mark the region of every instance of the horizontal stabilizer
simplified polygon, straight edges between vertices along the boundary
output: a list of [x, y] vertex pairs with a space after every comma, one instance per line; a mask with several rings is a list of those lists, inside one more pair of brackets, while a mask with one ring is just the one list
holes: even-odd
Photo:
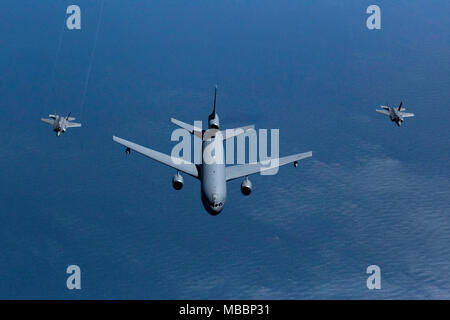
[[192, 134], [200, 138], [202, 138], [203, 134], [203, 130], [200, 128], [195, 127], [192, 125], [188, 124], [176, 119], [172, 118], [171, 117], [171, 122], [180, 127], [186, 130]]
[[[200, 138], [203, 138], [203, 136], [205, 132], [206, 131], [202, 129], [173, 118], [171, 118], [171, 122], [180, 127]], [[220, 131], [222, 135], [224, 140], [234, 137], [243, 133], [250, 129], [254, 129], [254, 125], [247, 125], [249, 126], [245, 126], [233, 129], [228, 129]], [[216, 129], [212, 129], [210, 130], [211, 134], [207, 136], [209, 137], [214, 134]]]
[[238, 128], [222, 130], [220, 131], [222, 135], [224, 140], [231, 138], [232, 138], [241, 134], [242, 134], [251, 129], [254, 129], [254, 125], [250, 125], [241, 127]]

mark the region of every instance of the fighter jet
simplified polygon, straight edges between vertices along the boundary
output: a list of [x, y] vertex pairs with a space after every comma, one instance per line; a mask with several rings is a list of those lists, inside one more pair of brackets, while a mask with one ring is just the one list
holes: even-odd
[[[216, 85], [214, 96], [214, 105], [212, 113], [208, 116], [208, 130], [205, 131], [201, 129], [175, 119], [170, 119], [173, 123], [186, 130], [195, 136], [202, 138], [201, 163], [197, 164], [156, 151], [118, 137], [112, 136], [114, 141], [126, 147], [126, 153], [129, 154], [133, 150], [141, 154], [175, 169], [177, 172], [172, 179], [172, 185], [174, 189], [179, 190], [183, 187], [183, 178], [180, 172], [183, 172], [199, 180], [201, 185], [201, 197], [202, 203], [207, 212], [214, 216], [218, 214], [223, 210], [227, 197], [227, 182], [239, 178], [244, 178], [241, 184], [241, 191], [243, 195], [249, 195], [252, 190], [252, 184], [248, 177], [249, 175], [262, 172], [267, 169], [266, 161], [253, 162], [244, 164], [225, 166], [223, 147], [223, 143], [216, 143], [217, 138], [223, 135], [225, 140], [239, 134], [254, 127], [250, 126], [235, 129], [233, 134], [225, 134], [230, 131], [219, 130], [220, 126], [219, 117], [216, 111], [216, 105], [217, 87]], [[301, 153], [276, 159], [275, 164], [272, 168], [282, 166], [293, 162], [295, 168], [298, 166], [298, 161], [313, 156], [311, 152]], [[213, 143], [215, 142], [214, 157], [221, 158], [211, 162], [205, 161], [205, 150]], [[221, 135], [216, 132], [220, 131]]]
[[402, 109], [402, 102], [401, 102], [397, 109], [392, 107], [386, 106], [381, 106], [382, 110], [378, 109], [375, 110], [378, 112], [387, 115], [390, 117], [391, 121], [395, 122], [399, 127], [400, 127], [406, 117], [413, 117], [414, 115], [415, 114], [411, 113], [402, 112], [407, 109], [405, 108]]
[[61, 133], [65, 133], [68, 127], [69, 128], [77, 127], [81, 127], [81, 123], [78, 123], [70, 122], [76, 119], [74, 117], [70, 117], [70, 112], [67, 117], [65, 117], [57, 115], [50, 114], [49, 117], [50, 119], [45, 118], [41, 118], [41, 121], [49, 124], [52, 125], [54, 131], [58, 137], [59, 137]]

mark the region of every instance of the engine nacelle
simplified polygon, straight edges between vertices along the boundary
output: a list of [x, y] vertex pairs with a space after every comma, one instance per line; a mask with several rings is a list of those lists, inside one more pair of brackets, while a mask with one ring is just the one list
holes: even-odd
[[250, 195], [252, 190], [252, 184], [250, 180], [246, 177], [241, 184], [241, 193], [246, 196]]
[[172, 185], [175, 190], [179, 190], [182, 189], [184, 183], [183, 178], [181, 175], [181, 174], [178, 173], [174, 175], [172, 179]]

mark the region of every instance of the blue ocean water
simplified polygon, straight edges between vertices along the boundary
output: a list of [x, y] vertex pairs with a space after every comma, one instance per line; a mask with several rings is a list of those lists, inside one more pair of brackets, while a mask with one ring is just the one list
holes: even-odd
[[[105, 0], [99, 32], [95, 38], [102, 0], [55, 1], [5, 0], [0, 3], [0, 106], [2, 111], [0, 131], [0, 299], [76, 299], [80, 298], [161, 299], [347, 299], [450, 298], [450, 214], [449, 115], [450, 72], [449, 1], [376, 1], [381, 9], [381, 30], [366, 29], [368, 1], [133, 1]], [[126, 157], [122, 149], [110, 139], [114, 134], [169, 154], [172, 149], [170, 116], [184, 121], [205, 120], [211, 110], [213, 86], [219, 84], [218, 109], [222, 126], [231, 128], [254, 123], [257, 128], [280, 128], [280, 155], [313, 150], [313, 158], [305, 160], [298, 168], [282, 167], [276, 176], [251, 176], [254, 187], [251, 197], [241, 196], [238, 181], [228, 183], [228, 201], [221, 215], [210, 217], [201, 205], [199, 182], [186, 176], [184, 189], [177, 192], [170, 187], [173, 170], [136, 154]], [[71, 113], [84, 124], [59, 138], [38, 119], [56, 111], [61, 114]], [[400, 101], [417, 116], [406, 120], [401, 129], [374, 111], [381, 104], [397, 105]], [[65, 30], [66, 6], [75, 3], [82, 8], [82, 30]], [[72, 264], [81, 266], [82, 290], [66, 289], [66, 267]], [[381, 290], [366, 289], [366, 267], [373, 264], [381, 266]], [[83, 104], [83, 97], [89, 68], [90, 72]]]

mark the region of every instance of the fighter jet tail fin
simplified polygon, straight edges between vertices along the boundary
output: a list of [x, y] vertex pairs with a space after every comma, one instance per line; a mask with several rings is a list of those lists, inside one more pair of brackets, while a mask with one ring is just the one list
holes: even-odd
[[71, 113], [70, 111], [66, 117], [67, 122], [68, 121], [73, 121], [77, 119], [74, 117], [70, 117]]
[[401, 111], [402, 103], [402, 101], [398, 107], [398, 111]]

